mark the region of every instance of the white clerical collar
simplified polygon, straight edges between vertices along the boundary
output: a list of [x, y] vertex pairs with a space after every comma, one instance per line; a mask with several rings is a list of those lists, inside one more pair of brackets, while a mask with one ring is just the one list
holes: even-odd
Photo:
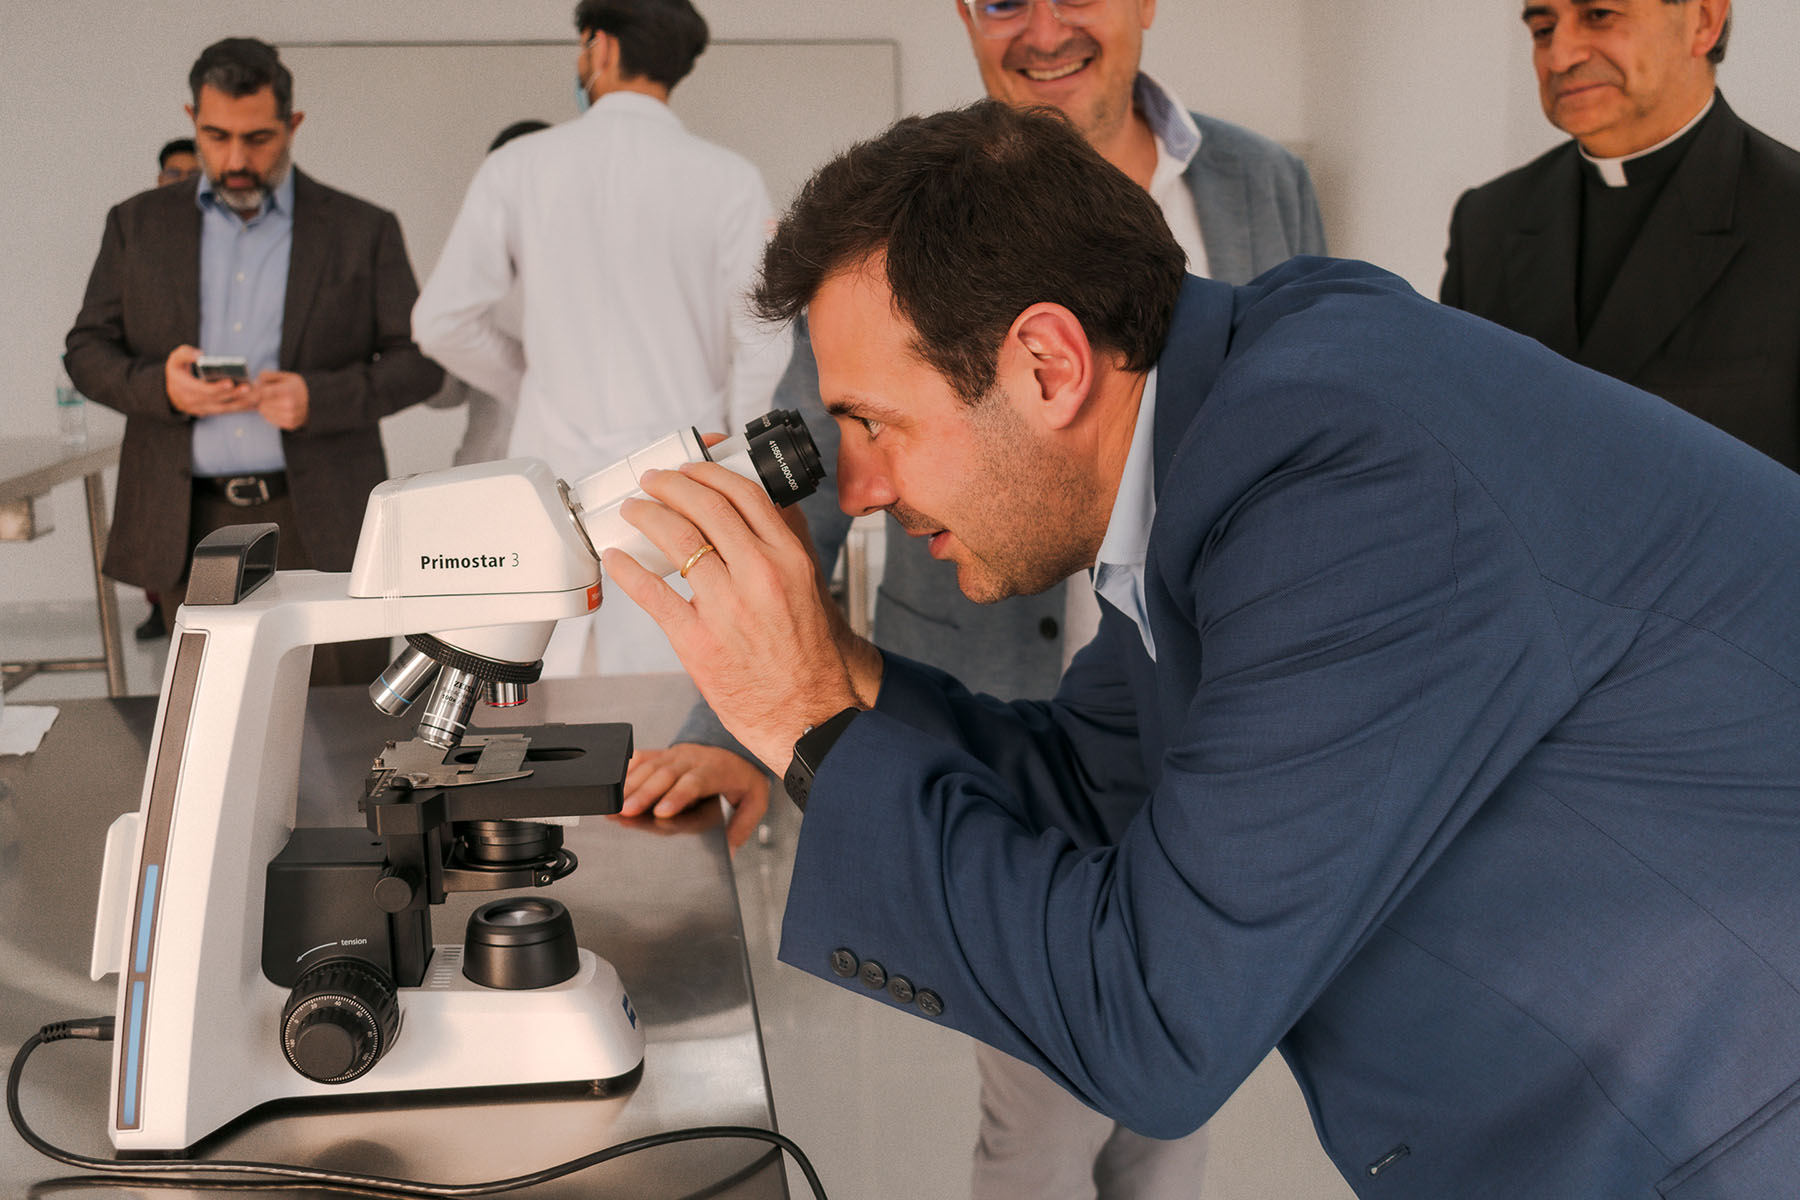
[[1698, 114], [1672, 135], [1650, 147], [1619, 157], [1603, 158], [1594, 156], [1578, 146], [1579, 152], [1586, 161], [1594, 166], [1607, 186], [1617, 188], [1628, 186], [1629, 181], [1625, 167], [1626, 163], [1655, 153], [1671, 145], [1695, 128], [1706, 116], [1716, 103], [1716, 91]]
[[1108, 525], [1090, 575], [1095, 591], [1136, 624], [1147, 652], [1154, 662], [1156, 651], [1148, 617], [1145, 584], [1147, 550], [1156, 510], [1154, 483], [1153, 436], [1158, 371], [1154, 366], [1147, 375], [1139, 405], [1131, 445], [1123, 468]]

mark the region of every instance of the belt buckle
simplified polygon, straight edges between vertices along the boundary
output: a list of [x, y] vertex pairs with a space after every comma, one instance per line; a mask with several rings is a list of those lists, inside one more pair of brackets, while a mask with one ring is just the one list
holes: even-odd
[[259, 476], [243, 476], [228, 478], [224, 484], [224, 495], [230, 504], [240, 507], [248, 507], [268, 502], [270, 494], [266, 478]]

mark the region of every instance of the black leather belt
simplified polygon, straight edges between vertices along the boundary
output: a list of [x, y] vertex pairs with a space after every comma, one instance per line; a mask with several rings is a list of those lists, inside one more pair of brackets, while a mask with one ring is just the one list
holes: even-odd
[[236, 507], [253, 507], [285, 496], [288, 490], [285, 472], [211, 477], [195, 477], [193, 482], [196, 489], [220, 497]]

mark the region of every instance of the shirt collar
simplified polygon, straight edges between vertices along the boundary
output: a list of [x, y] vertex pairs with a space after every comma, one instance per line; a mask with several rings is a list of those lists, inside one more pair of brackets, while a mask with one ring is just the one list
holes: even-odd
[[1180, 163], [1183, 172], [1199, 150], [1202, 135], [1191, 114], [1171, 91], [1145, 72], [1139, 72], [1134, 83], [1133, 104], [1143, 115], [1158, 143], [1159, 157], [1166, 155]]
[[[281, 181], [271, 192], [258, 216], [272, 212], [292, 215], [296, 172], [290, 162]], [[217, 201], [214, 194], [214, 182], [203, 169], [199, 175], [196, 202], [203, 212], [211, 207], [226, 211]]]
[[1675, 133], [1652, 146], [1623, 156], [1604, 158], [1593, 156], [1577, 144], [1577, 148], [1583, 159], [1597, 171], [1600, 177], [1609, 187], [1620, 188], [1627, 186], [1630, 181], [1626, 167], [1627, 163], [1652, 155], [1674, 144], [1694, 129], [1713, 110], [1717, 96], [1716, 90], [1706, 104], [1694, 117]]
[[623, 113], [657, 116], [679, 124], [679, 119], [668, 105], [654, 97], [640, 92], [628, 90], [618, 90], [606, 93], [594, 101], [585, 116], [598, 112]]
[[1131, 442], [1108, 523], [1091, 575], [1095, 590], [1136, 624], [1149, 656], [1155, 660], [1154, 640], [1149, 626], [1145, 590], [1145, 567], [1150, 534], [1156, 511], [1154, 484], [1153, 440], [1158, 371], [1154, 366], [1146, 377]]

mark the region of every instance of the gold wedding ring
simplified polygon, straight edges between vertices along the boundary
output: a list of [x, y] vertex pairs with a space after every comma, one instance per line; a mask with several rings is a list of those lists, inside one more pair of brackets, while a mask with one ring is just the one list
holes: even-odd
[[688, 576], [690, 570], [707, 554], [717, 549], [709, 542], [705, 542], [692, 554], [679, 570], [680, 577], [684, 579]]

